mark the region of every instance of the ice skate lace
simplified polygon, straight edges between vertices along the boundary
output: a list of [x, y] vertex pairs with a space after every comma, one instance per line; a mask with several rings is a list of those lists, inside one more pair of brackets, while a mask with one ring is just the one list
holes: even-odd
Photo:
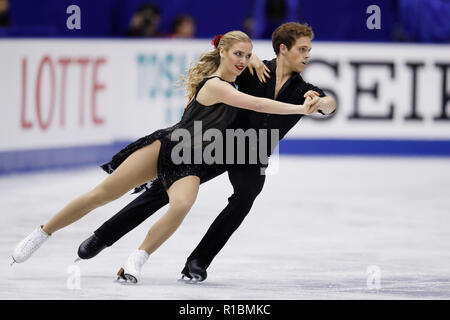
[[43, 243], [46, 238], [47, 237], [44, 237], [40, 234], [39, 233], [37, 237], [30, 236], [24, 244], [22, 248], [22, 251], [26, 253], [29, 253], [34, 251]]

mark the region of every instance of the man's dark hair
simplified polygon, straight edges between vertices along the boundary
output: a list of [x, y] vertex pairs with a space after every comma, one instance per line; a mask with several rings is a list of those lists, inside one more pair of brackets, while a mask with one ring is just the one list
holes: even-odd
[[302, 24], [294, 22], [291, 22], [280, 25], [273, 33], [272, 36], [272, 44], [276, 55], [278, 55], [280, 51], [280, 45], [285, 44], [289, 51], [291, 48], [300, 37], [308, 37], [312, 40], [314, 36], [312, 29], [308, 24]]

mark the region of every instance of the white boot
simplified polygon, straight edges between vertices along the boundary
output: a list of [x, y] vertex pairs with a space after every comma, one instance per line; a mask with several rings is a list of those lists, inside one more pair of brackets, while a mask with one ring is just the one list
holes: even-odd
[[122, 278], [122, 279], [132, 283], [137, 283], [141, 272], [142, 267], [148, 259], [150, 255], [144, 250], [134, 250], [128, 258], [125, 264], [124, 268], [121, 268], [118, 273], [119, 278], [118, 279]]
[[44, 232], [41, 226], [37, 228], [30, 234], [20, 242], [18, 243], [13, 252], [12, 257], [15, 263], [20, 263], [25, 261], [50, 237], [50, 235]]

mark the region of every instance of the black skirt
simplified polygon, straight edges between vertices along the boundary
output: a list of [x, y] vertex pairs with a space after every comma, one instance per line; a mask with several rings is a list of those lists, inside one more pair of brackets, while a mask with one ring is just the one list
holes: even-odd
[[[111, 161], [102, 165], [101, 168], [109, 174], [119, 167], [126, 158], [139, 149], [149, 145], [157, 140], [161, 141], [161, 145], [158, 157], [157, 170], [157, 176], [161, 181], [166, 190], [176, 181], [184, 177], [192, 175], [200, 177], [201, 173], [204, 169], [205, 164], [187, 164], [183, 163], [179, 164], [174, 164], [171, 157], [172, 149], [179, 142], [175, 141], [171, 141], [169, 137], [173, 130], [180, 127], [180, 123], [176, 125], [165, 129], [157, 130], [151, 134], [141, 138], [128, 145], [113, 156]], [[149, 188], [153, 180], [136, 187], [133, 193], [137, 193], [145, 190]]]

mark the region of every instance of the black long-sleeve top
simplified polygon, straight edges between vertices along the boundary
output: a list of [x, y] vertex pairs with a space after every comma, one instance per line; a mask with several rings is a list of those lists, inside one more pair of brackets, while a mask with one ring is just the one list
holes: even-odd
[[[303, 115], [283, 115], [263, 113], [244, 109], [239, 109], [236, 119], [230, 128], [241, 128], [245, 130], [250, 128], [257, 129], [279, 129], [279, 139], [281, 140], [294, 125], [301, 119]], [[239, 91], [255, 96], [274, 99], [275, 95], [276, 77], [276, 59], [268, 61], [266, 60], [263, 61], [270, 70], [270, 76], [265, 83], [261, 83], [255, 74], [253, 77], [247, 69], [236, 79]], [[309, 83], [305, 82], [299, 73], [294, 72], [279, 91], [275, 100], [287, 103], [302, 105], [305, 99], [303, 96], [308, 90], [313, 90], [319, 93], [321, 97], [325, 96], [323, 90]]]

